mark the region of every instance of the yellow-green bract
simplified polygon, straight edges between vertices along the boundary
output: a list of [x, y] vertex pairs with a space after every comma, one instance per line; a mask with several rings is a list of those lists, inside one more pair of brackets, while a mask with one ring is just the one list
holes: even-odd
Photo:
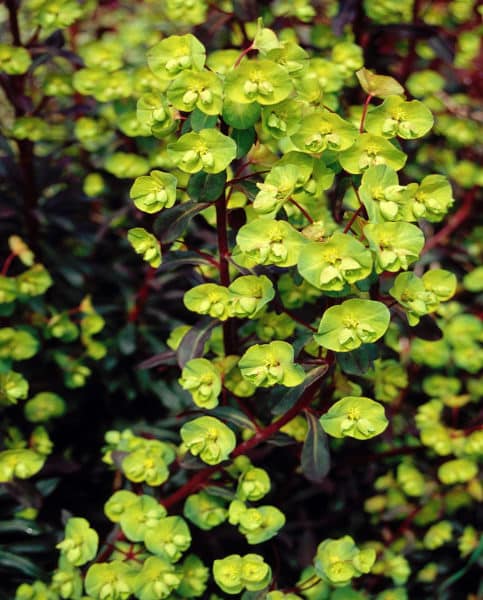
[[366, 343], [371, 343], [383, 336], [389, 326], [390, 316], [388, 308], [380, 302], [371, 300], [355, 299], [350, 299], [328, 309], [324, 313], [319, 325], [318, 331], [314, 336], [317, 343], [325, 348], [339, 352], [347, 352], [355, 349]]
[[227, 459], [234, 448], [236, 444], [236, 437], [232, 430], [219, 420], [213, 417], [206, 416], [197, 418], [186, 423], [182, 426], [180, 431], [181, 437], [191, 453], [199, 457], [208, 464], [213, 465], [217, 464]]
[[388, 425], [388, 421], [385, 415], [384, 406], [367, 397], [347, 396], [334, 404], [320, 419], [321, 427], [330, 435], [337, 438], [346, 437], [351, 437], [362, 440], [371, 438], [382, 433]]

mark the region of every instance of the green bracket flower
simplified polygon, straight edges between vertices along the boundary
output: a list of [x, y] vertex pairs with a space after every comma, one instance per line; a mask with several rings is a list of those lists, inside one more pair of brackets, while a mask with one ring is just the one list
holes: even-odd
[[188, 361], [184, 367], [179, 381], [182, 388], [189, 391], [195, 404], [201, 408], [212, 409], [218, 405], [218, 397], [221, 391], [222, 383], [220, 373], [209, 360], [202, 358], [196, 358]]
[[346, 437], [351, 437], [362, 440], [371, 438], [381, 433], [386, 429], [388, 422], [382, 405], [367, 397], [348, 396], [336, 402], [319, 420], [325, 432], [337, 438]]
[[184, 304], [188, 310], [201, 314], [208, 315], [219, 320], [224, 321], [231, 316], [231, 295], [229, 289], [220, 285], [211, 283], [201, 284], [190, 289], [184, 294], [183, 300]]
[[258, 276], [252, 275], [240, 276], [232, 282], [228, 288], [231, 296], [230, 301], [230, 311], [232, 315], [241, 318], [255, 318], [268, 303], [274, 298], [275, 292], [272, 282], [267, 276], [263, 275]]
[[128, 230], [127, 238], [136, 253], [142, 255], [143, 260], [149, 263], [151, 267], [156, 268], [161, 264], [161, 248], [159, 243], [155, 236], [151, 234], [143, 228], [139, 227], [135, 228]]
[[181, 577], [171, 563], [156, 556], [150, 556], [144, 563], [141, 569], [134, 579], [133, 586], [133, 590], [136, 596], [140, 600], [161, 600], [170, 596], [173, 591], [177, 588], [181, 581]]
[[169, 208], [173, 206], [176, 200], [176, 192], [177, 180], [174, 175], [160, 171], [154, 170], [147, 176], [138, 177], [135, 181], [130, 190], [130, 196], [137, 208], [142, 211], [151, 214], [159, 211], [164, 208]]
[[174, 516], [170, 516], [162, 519], [153, 527], [148, 530], [145, 535], [144, 542], [147, 549], [154, 554], [162, 559], [171, 563], [177, 562], [181, 557], [183, 552], [189, 548], [191, 544], [191, 535], [187, 523], [182, 517]]
[[199, 71], [183, 70], [171, 84], [167, 91], [167, 97], [174, 107], [185, 112], [191, 112], [196, 107], [202, 112], [209, 115], [217, 115], [221, 113], [223, 97], [223, 87], [221, 81], [216, 74], [210, 71]]
[[192, 174], [203, 170], [207, 173], [214, 174], [224, 171], [235, 158], [237, 153], [237, 146], [235, 141], [229, 137], [224, 135], [216, 129], [202, 129], [196, 132], [194, 131], [187, 133], [178, 138], [175, 142], [168, 145], [168, 155], [179, 168], [184, 172]]
[[185, 500], [183, 515], [198, 527], [203, 530], [209, 530], [219, 525], [225, 521], [228, 513], [225, 507], [225, 503], [222, 498], [210, 495], [204, 491], [190, 496]]
[[407, 270], [409, 266], [419, 258], [420, 253], [423, 248], [425, 240], [424, 235], [420, 228], [410, 223], [402, 222], [389, 222], [378, 224], [368, 224], [363, 229], [364, 235], [368, 241], [370, 249], [375, 253], [376, 272], [380, 273], [386, 271], [395, 272], [401, 270]]
[[318, 333], [313, 336], [318, 344], [330, 350], [338, 352], [347, 352], [355, 349], [366, 343], [371, 343], [382, 337], [389, 327], [390, 313], [387, 307], [380, 302], [360, 299], [349, 299], [339, 305], [333, 306], [325, 311], [319, 324]]
[[372, 272], [372, 256], [362, 243], [349, 235], [337, 232], [325, 241], [308, 243], [301, 250], [297, 267], [302, 277], [315, 287], [322, 290], [331, 291], [337, 291], [348, 290], [348, 285], [367, 277]]
[[249, 591], [256, 591], [263, 590], [269, 583], [272, 577], [271, 568], [263, 559], [260, 555], [254, 554], [249, 554], [242, 556], [235, 554], [221, 559], [215, 560], [213, 564], [213, 573], [215, 581], [220, 588], [227, 594], [238, 594], [245, 588]]
[[96, 600], [127, 600], [132, 595], [134, 581], [137, 571], [135, 571], [125, 563], [118, 560], [105, 563], [96, 563], [90, 566], [87, 572], [85, 580], [85, 588], [88, 596]]
[[99, 539], [96, 531], [90, 527], [89, 523], [85, 518], [69, 518], [66, 527], [64, 540], [57, 545], [68, 562], [74, 566], [81, 566], [94, 558], [97, 552]]
[[160, 41], [150, 49], [147, 55], [147, 59], [149, 67], [156, 76], [162, 79], [173, 79], [183, 71], [190, 69], [200, 71], [204, 68], [206, 53], [204, 46], [196, 37], [191, 34], [180, 35], [172, 35]]
[[406, 101], [400, 96], [388, 96], [382, 104], [372, 109], [368, 112], [365, 124], [368, 132], [375, 135], [381, 135], [387, 138], [391, 138], [396, 136], [406, 139], [414, 139], [422, 137], [429, 132], [433, 125], [434, 121], [431, 111], [421, 102], [417, 100]]
[[349, 584], [352, 579], [366, 573], [369, 573], [376, 559], [376, 554], [375, 550], [371, 548], [360, 550], [350, 536], [345, 536], [338, 539], [328, 539], [319, 544], [314, 563], [316, 573], [324, 580], [336, 586], [343, 586]]
[[241, 227], [237, 235], [237, 243], [241, 251], [248, 257], [256, 263], [265, 265], [274, 264], [281, 267], [293, 266], [297, 263], [300, 251], [306, 240], [301, 234], [286, 221], [258, 218]]
[[238, 365], [243, 377], [258, 387], [268, 387], [279, 384], [289, 387], [293, 387], [300, 384], [304, 380], [305, 374], [303, 368], [299, 365], [294, 364], [294, 352], [293, 348], [289, 343], [282, 341], [276, 341], [263, 345], [255, 344], [248, 349], [241, 358]]
[[354, 126], [340, 117], [336, 114], [322, 109], [303, 118], [300, 126], [291, 138], [295, 146], [302, 151], [314, 154], [319, 154], [327, 149], [339, 152], [346, 150], [352, 146], [358, 136], [358, 132]]
[[383, 137], [370, 134], [361, 134], [351, 147], [345, 150], [338, 155], [338, 159], [342, 167], [351, 174], [358, 174], [372, 166], [385, 165], [397, 171], [403, 168], [407, 159], [407, 155], [396, 147], [389, 141]]
[[218, 464], [227, 459], [235, 447], [236, 443], [236, 437], [232, 430], [219, 420], [213, 417], [205, 416], [194, 419], [184, 424], [181, 428], [180, 434], [183, 441], [193, 455], [198, 456], [206, 463], [212, 465]]
[[225, 94], [228, 99], [234, 102], [244, 104], [256, 102], [262, 105], [270, 105], [277, 104], [286, 99], [293, 89], [290, 77], [286, 70], [275, 62], [265, 59], [245, 60], [236, 68], [227, 73], [225, 81]]

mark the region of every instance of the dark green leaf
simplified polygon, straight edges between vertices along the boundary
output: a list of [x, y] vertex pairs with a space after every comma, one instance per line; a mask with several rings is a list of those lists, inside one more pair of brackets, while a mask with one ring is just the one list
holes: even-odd
[[246, 129], [233, 129], [231, 135], [232, 139], [236, 142], [237, 146], [237, 151], [236, 158], [240, 158], [246, 155], [249, 151], [255, 141], [256, 137], [255, 129], [253, 127]]
[[255, 103], [247, 104], [236, 103], [225, 98], [222, 116], [224, 121], [229, 125], [238, 129], [245, 129], [252, 126], [259, 120], [261, 112], [261, 108], [259, 104]]
[[227, 421], [233, 424], [242, 429], [249, 429], [256, 432], [255, 424], [251, 421], [249, 417], [239, 410], [233, 407], [227, 406], [219, 406], [209, 411], [210, 416], [214, 416]]
[[4, 569], [8, 571], [14, 570], [19, 571], [25, 575], [37, 579], [41, 579], [45, 578], [45, 574], [36, 564], [29, 560], [16, 554], [8, 552], [9, 551], [0, 550], [0, 569]]
[[174, 251], [164, 255], [165, 261], [158, 269], [158, 273], [170, 270], [181, 266], [204, 265], [209, 265], [211, 264], [207, 259], [200, 256], [194, 252], [186, 251]]
[[439, 588], [439, 594], [446, 590], [463, 577], [472, 565], [477, 562], [479, 558], [483, 555], [483, 538], [481, 538], [479, 543], [475, 550], [472, 553], [469, 559], [463, 568], [459, 570], [444, 581]]
[[211, 128], [215, 127], [218, 119], [217, 115], [208, 115], [199, 110], [200, 109], [195, 108], [190, 116], [191, 128], [195, 131], [199, 131], [202, 129]]
[[216, 174], [209, 174], [201, 171], [191, 176], [187, 187], [187, 191], [191, 200], [207, 202], [212, 202], [218, 199], [223, 192], [226, 181], [226, 170]]
[[315, 483], [319, 483], [324, 480], [330, 468], [330, 456], [328, 448], [327, 437], [319, 422], [318, 418], [310, 412], [306, 411], [306, 415], [308, 426], [308, 432], [302, 449], [301, 458], [301, 465], [302, 471], [306, 478]]
[[315, 368], [308, 373], [307, 374], [304, 381], [299, 385], [290, 389], [289, 391], [285, 393], [281, 399], [271, 410], [272, 414], [277, 415], [283, 414], [292, 407], [308, 387], [324, 376], [328, 369], [328, 365], [322, 365]]
[[42, 479], [35, 484], [37, 488], [44, 498], [48, 496], [55, 491], [58, 486], [60, 482], [60, 477], [54, 477], [50, 478]]
[[177, 358], [178, 364], [182, 369], [189, 360], [202, 356], [205, 343], [211, 335], [213, 329], [218, 325], [218, 321], [205, 316], [194, 326], [193, 326], [183, 338], [177, 350]]
[[172, 350], [168, 350], [155, 355], [154, 355], [138, 364], [136, 368], [139, 369], [150, 369], [162, 365], [173, 365], [177, 364], [176, 359], [176, 353]]
[[24, 533], [28, 535], [33, 535], [33, 536], [41, 534], [43, 531], [36, 522], [26, 519], [13, 519], [6, 521], [0, 521], [0, 534], [7, 533], [17, 532], [18, 533]]
[[209, 206], [209, 203], [195, 202], [186, 202], [164, 210], [156, 220], [154, 225], [154, 229], [161, 243], [169, 243], [174, 241], [183, 235], [191, 219], [203, 210]]
[[353, 375], [364, 375], [373, 367], [373, 362], [378, 356], [378, 351], [375, 344], [364, 344], [359, 348], [350, 352], [337, 353], [337, 361], [341, 368], [346, 374]]
[[229, 501], [233, 500], [237, 495], [232, 491], [223, 487], [213, 485], [209, 486], [203, 487], [203, 491], [213, 496], [220, 497]]
[[133, 322], [129, 322], [119, 331], [118, 338], [118, 342], [121, 353], [125, 355], [129, 355], [133, 353], [136, 349], [136, 330]]

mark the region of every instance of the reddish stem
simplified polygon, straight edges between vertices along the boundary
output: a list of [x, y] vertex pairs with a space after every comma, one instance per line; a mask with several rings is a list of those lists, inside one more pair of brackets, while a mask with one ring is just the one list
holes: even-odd
[[135, 322], [138, 318], [143, 309], [149, 295], [151, 285], [150, 285], [153, 278], [156, 272], [156, 269], [150, 266], [145, 273], [144, 281], [141, 287], [136, 294], [135, 303], [129, 312], [127, 318], [128, 322]]
[[314, 224], [314, 220], [310, 215], [297, 201], [290, 197], [289, 202], [298, 208], [299, 210], [305, 217], [309, 222], [310, 224]]
[[370, 93], [366, 98], [363, 107], [360, 124], [359, 132], [362, 133], [364, 132], [365, 122], [368, 109], [371, 100], [372, 100], [373, 97]]
[[348, 233], [358, 216], [360, 215], [364, 208], [362, 204], [361, 204], [358, 209], [354, 212], [351, 218], [345, 227], [343, 231], [344, 234]]
[[4, 263], [2, 268], [1, 273], [2, 276], [6, 276], [8, 272], [10, 266], [12, 262], [17, 255], [15, 252], [11, 252], [6, 259]]
[[[309, 386], [294, 405], [278, 419], [264, 428], [255, 433], [252, 438], [238, 445], [231, 454], [232, 459], [248, 452], [277, 433], [284, 425], [290, 421], [310, 404], [318, 388], [319, 379]], [[185, 484], [175, 492], [166, 498], [159, 501], [163, 506], [168, 509], [182, 500], [189, 495], [201, 489], [213, 474], [223, 468], [222, 464], [205, 468], [200, 471]]]
[[9, 23], [14, 45], [17, 46], [22, 46], [19, 29], [17, 13], [18, 9], [15, 0], [6, 0], [6, 4], [8, 12]]
[[241, 52], [236, 61], [234, 64], [234, 68], [238, 67], [241, 61], [245, 55], [247, 55], [250, 51], [254, 49], [254, 47], [253, 43], [251, 44]]

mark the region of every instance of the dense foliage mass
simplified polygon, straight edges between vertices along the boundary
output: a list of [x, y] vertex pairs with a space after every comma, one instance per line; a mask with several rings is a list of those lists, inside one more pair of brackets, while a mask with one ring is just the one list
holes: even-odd
[[0, 598], [8, 600], [149, 600], [199, 598], [342, 600], [477, 599], [483, 591], [477, 575], [483, 552], [478, 510], [483, 494], [479, 468], [483, 447], [480, 371], [483, 365], [481, 302], [483, 285], [476, 201], [482, 179], [477, 142], [481, 135], [481, 10], [473, 0], [399, 0], [147, 1], [7, 0], [0, 10], [1, 157], [0, 392]]

